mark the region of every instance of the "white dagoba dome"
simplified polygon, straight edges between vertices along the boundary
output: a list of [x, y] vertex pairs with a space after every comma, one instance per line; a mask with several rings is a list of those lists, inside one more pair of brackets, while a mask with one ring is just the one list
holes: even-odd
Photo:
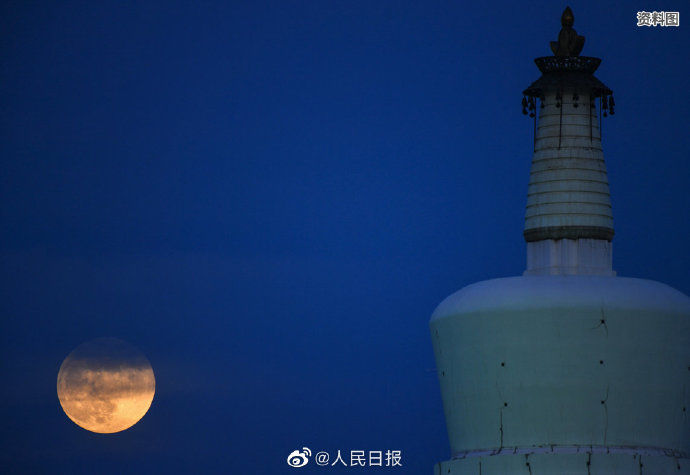
[[467, 286], [444, 300], [434, 311], [430, 325], [451, 449], [451, 458], [434, 466], [436, 474], [512, 475], [516, 474], [601, 475], [624, 474], [690, 474], [690, 298], [665, 284], [649, 280], [619, 277], [612, 269], [613, 220], [601, 142], [599, 114], [613, 113], [612, 91], [592, 75], [601, 60], [577, 56], [585, 40], [572, 29], [572, 11], [564, 11], [560, 40], [551, 46], [555, 56], [535, 59], [543, 75], [525, 91], [524, 108], [534, 119], [536, 132], [524, 233], [527, 244], [527, 268], [522, 276], [489, 280]]
[[686, 413], [690, 407], [690, 298], [669, 286], [654, 281], [610, 276], [561, 275], [557, 276], [524, 276], [487, 280], [466, 287], [445, 299], [432, 314], [431, 329], [453, 459], [439, 464], [443, 474], [480, 474], [500, 474], [525, 474], [527, 462], [535, 473], [562, 474], [590, 474], [638, 473], [641, 463], [651, 475], [690, 473], [690, 460], [686, 459], [690, 443], [690, 425]]

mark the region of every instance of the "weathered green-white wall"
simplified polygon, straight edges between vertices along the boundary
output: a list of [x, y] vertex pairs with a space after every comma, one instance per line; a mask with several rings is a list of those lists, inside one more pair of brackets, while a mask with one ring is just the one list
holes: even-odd
[[641, 279], [581, 275], [577, 276], [532, 276], [490, 280], [468, 286], [439, 304], [430, 323], [453, 460], [439, 464], [440, 473], [474, 474], [555, 473], [611, 474], [616, 473], [690, 473], [690, 422], [686, 413], [690, 408], [690, 298], [665, 285]]

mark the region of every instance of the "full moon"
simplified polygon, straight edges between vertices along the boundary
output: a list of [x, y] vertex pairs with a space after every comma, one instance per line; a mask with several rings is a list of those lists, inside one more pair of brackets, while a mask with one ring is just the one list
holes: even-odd
[[126, 342], [113, 338], [100, 338], [82, 344], [72, 351], [64, 360], [59, 371], [57, 381], [57, 392], [60, 403], [65, 413], [74, 423], [87, 430], [98, 433], [113, 433], [122, 431], [136, 424], [147, 412], [152, 402], [155, 391], [155, 380], [152, 368], [146, 357], [138, 350]]

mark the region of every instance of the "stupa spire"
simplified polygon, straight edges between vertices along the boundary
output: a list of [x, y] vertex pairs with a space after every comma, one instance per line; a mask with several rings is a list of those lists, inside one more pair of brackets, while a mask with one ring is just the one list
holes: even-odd
[[585, 40], [584, 36], [579, 36], [575, 30], [572, 27], [574, 23], [574, 16], [572, 11], [568, 5], [562, 14], [561, 19], [562, 28], [558, 37], [558, 41], [549, 43], [555, 56], [578, 56], [584, 44]]
[[535, 63], [543, 75], [523, 91], [523, 112], [534, 119], [534, 147], [525, 218], [524, 237], [528, 244], [527, 274], [575, 274], [580, 273], [611, 274], [611, 243], [614, 233], [613, 220], [608, 181], [601, 142], [601, 117], [615, 111], [612, 90], [593, 75], [602, 60], [592, 57], [578, 56], [586, 40], [572, 28], [574, 20], [572, 11], [568, 6], [563, 13], [561, 20], [562, 26], [557, 42], [551, 42], [552, 56], [535, 58]]

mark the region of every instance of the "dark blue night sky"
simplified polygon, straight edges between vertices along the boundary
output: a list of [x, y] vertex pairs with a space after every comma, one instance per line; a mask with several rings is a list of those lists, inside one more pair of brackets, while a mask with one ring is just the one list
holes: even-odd
[[[526, 258], [522, 230], [532, 148], [532, 121], [520, 114], [521, 91], [540, 75], [532, 58], [551, 54], [548, 42], [557, 38], [563, 4], [556, 2], [321, 1], [283, 2], [3, 2], [0, 8], [0, 253], [2, 276], [0, 343], [1, 473], [299, 473], [285, 464], [288, 453], [305, 445], [316, 451], [401, 449], [404, 468], [366, 471], [417, 474], [431, 473], [433, 464], [450, 456], [428, 325], [433, 308], [447, 295], [477, 280], [522, 274]], [[690, 10], [686, 1], [641, 2], [572, 1], [576, 30], [587, 38], [582, 55], [604, 58], [596, 75], [616, 92], [616, 115], [603, 123], [603, 146], [609, 172], [615, 222], [614, 267], [620, 275], [660, 280], [690, 295], [690, 219], [690, 88]], [[137, 345], [150, 359], [157, 378], [156, 397], [147, 415], [131, 429], [111, 436], [89, 433], [66, 419], [56, 396], [56, 376], [61, 362], [80, 342], [111, 335]], [[637, 28], [636, 11], [657, 9], [680, 11], [680, 28]], [[352, 473], [366, 470], [308, 467], [303, 473]]]

